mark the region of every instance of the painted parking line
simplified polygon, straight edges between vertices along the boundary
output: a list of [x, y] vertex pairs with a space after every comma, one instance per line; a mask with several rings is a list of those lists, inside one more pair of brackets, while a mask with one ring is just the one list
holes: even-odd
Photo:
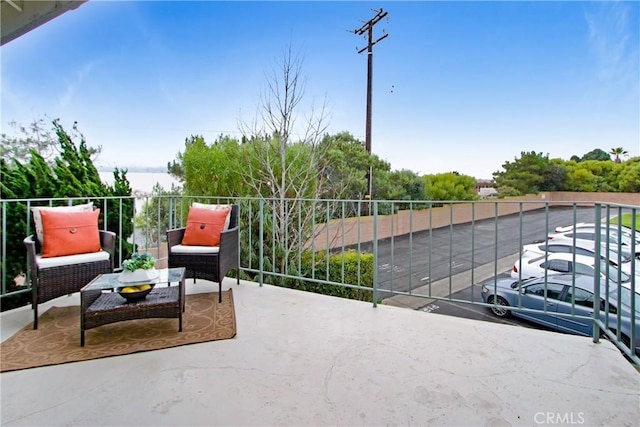
[[426, 306], [421, 308], [420, 311], [427, 312], [433, 312], [439, 309], [440, 308], [438, 305], [434, 304], [430, 304]]

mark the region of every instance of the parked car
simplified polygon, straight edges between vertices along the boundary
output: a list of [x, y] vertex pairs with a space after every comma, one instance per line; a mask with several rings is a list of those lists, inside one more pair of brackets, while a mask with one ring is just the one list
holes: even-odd
[[[524, 245], [522, 249], [522, 258], [536, 258], [546, 253], [544, 252], [555, 253], [567, 253], [595, 257], [595, 241], [577, 240], [574, 247], [573, 241], [562, 239], [555, 239], [547, 242]], [[632, 258], [629, 252], [622, 251], [620, 254], [616, 251], [617, 247], [611, 248], [607, 254], [605, 245], [603, 245], [600, 254], [601, 258], [608, 260], [610, 264], [618, 268], [628, 275], [632, 275]], [[640, 260], [635, 259], [635, 269], [636, 275], [640, 273]]]
[[[591, 276], [595, 275], [596, 260], [595, 256], [580, 255], [569, 253], [550, 253], [531, 258], [523, 258], [515, 262], [510, 274], [513, 279], [540, 277], [545, 275], [545, 269], [547, 275], [561, 273], [570, 273], [574, 272]], [[632, 279], [629, 275], [619, 270], [604, 258], [599, 261], [601, 277], [614, 283], [623, 282], [628, 282]], [[635, 282], [640, 283], [640, 276]]]
[[[625, 235], [620, 236], [614, 232], [607, 233], [606, 230], [600, 229], [601, 242], [605, 244], [609, 243], [610, 248], [618, 247], [620, 245], [624, 251], [631, 252], [632, 250], [632, 245], [636, 257], [640, 256], [640, 249], [637, 244], [633, 245], [631, 238]], [[596, 238], [596, 231], [595, 227], [585, 228], [554, 233], [548, 234], [548, 240], [562, 239], [574, 241], [574, 236], [576, 241], [581, 240], [591, 241], [595, 242]]]
[[[554, 232], [559, 233], [588, 228], [592, 229], [595, 228], [595, 223], [587, 223], [581, 222], [574, 225], [570, 225], [561, 227], [556, 227]], [[621, 234], [631, 239], [633, 238], [633, 230], [626, 226], [620, 224], [620, 230]], [[610, 232], [618, 234], [618, 224], [609, 224], [609, 228]], [[636, 244], [640, 244], [640, 232], [637, 231], [635, 234], [635, 238]], [[601, 226], [606, 232], [607, 225], [604, 222]]]
[[[575, 275], [575, 288], [572, 274], [554, 274], [547, 277], [537, 278], [515, 281], [507, 278], [482, 284], [482, 300], [488, 304], [496, 304], [489, 310], [498, 317], [516, 316], [547, 327], [564, 332], [588, 336], [592, 335], [593, 327], [592, 317], [595, 298], [593, 277], [585, 275]], [[603, 281], [601, 285], [601, 295], [606, 295], [604, 286], [609, 286], [607, 299], [599, 297], [600, 319], [604, 322], [607, 317], [611, 328], [617, 323], [620, 316], [620, 334], [625, 343], [630, 344], [632, 319], [631, 304], [631, 293], [628, 289]], [[634, 322], [636, 334], [632, 348], [640, 356], [640, 294], [634, 294], [635, 304]], [[525, 308], [536, 311], [520, 311], [512, 308]], [[617, 304], [620, 295], [621, 305]]]

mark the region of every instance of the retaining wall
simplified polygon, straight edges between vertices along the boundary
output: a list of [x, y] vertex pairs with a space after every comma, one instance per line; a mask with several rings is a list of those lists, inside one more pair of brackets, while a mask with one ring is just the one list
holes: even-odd
[[[635, 193], [563, 192], [548, 192], [531, 195], [472, 202], [458, 202], [437, 208], [410, 211], [403, 210], [391, 215], [378, 215], [378, 238], [383, 239], [395, 236], [441, 227], [485, 219], [519, 213], [521, 209], [525, 212], [544, 208], [547, 204], [551, 207], [564, 206], [593, 206], [596, 202], [640, 206], [640, 194]], [[373, 241], [373, 216], [331, 220], [328, 225], [328, 234], [326, 224], [320, 224], [316, 227], [315, 240], [307, 242], [306, 247], [313, 247], [317, 250], [333, 247], [347, 246]]]

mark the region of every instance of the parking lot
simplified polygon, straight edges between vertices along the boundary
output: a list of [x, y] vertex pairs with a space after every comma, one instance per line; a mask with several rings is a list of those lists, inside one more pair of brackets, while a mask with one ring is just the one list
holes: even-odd
[[[389, 296], [384, 290], [405, 292], [442, 279], [492, 263], [496, 260], [518, 253], [522, 245], [546, 239], [547, 233], [552, 233], [556, 227], [574, 223], [574, 211], [570, 207], [554, 207], [547, 212], [543, 210], [524, 212], [521, 219], [519, 215], [511, 215], [464, 224], [413, 233], [411, 236], [405, 235], [382, 241], [378, 243], [378, 284], [383, 299]], [[581, 208], [576, 209], [575, 222], [589, 222], [594, 220], [594, 208]]]
[[[500, 278], [507, 277], [519, 255], [520, 246], [545, 239], [547, 233], [553, 232], [554, 228], [578, 222], [593, 222], [594, 212], [593, 208], [580, 208], [575, 211], [561, 207], [543, 211], [526, 212], [521, 218], [517, 215], [501, 217], [497, 220], [487, 220], [437, 229], [431, 232], [414, 235], [409, 246], [409, 240], [402, 236], [394, 240], [391, 247], [388, 241], [380, 246], [379, 277], [380, 294], [386, 304], [408, 307], [425, 312], [532, 328], [545, 328], [528, 321], [511, 317], [502, 319], [494, 316], [487, 307], [469, 303], [450, 301], [445, 299], [482, 302], [480, 283], [496, 277]], [[420, 297], [398, 295], [392, 296], [392, 292], [409, 292]], [[446, 298], [436, 300], [428, 297]]]
[[[487, 307], [467, 303], [442, 300], [434, 300], [427, 303], [422, 307], [418, 308], [420, 311], [437, 314], [454, 316], [471, 319], [531, 328], [545, 329], [545, 328], [522, 319], [513, 317], [505, 318], [499, 318], [493, 315]], [[451, 299], [457, 300], [474, 301], [482, 301], [480, 286], [476, 285], [450, 294]], [[500, 278], [509, 277], [509, 273], [504, 273], [497, 276]]]

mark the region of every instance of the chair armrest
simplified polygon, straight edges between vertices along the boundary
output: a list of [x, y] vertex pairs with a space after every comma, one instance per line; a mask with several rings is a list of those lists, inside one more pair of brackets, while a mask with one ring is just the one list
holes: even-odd
[[230, 269], [238, 269], [238, 228], [237, 226], [221, 233], [221, 237], [219, 253], [219, 266], [220, 280], [224, 277]]
[[174, 229], [166, 231], [167, 239], [167, 247], [171, 253], [171, 247], [181, 244], [186, 228], [182, 228]]
[[110, 231], [99, 230], [101, 246], [102, 250], [108, 252], [111, 263], [111, 269], [113, 272], [114, 264], [114, 257], [115, 243], [116, 237], [115, 233]]
[[221, 232], [220, 239], [220, 252], [224, 251], [237, 252], [238, 246], [238, 227], [236, 226], [225, 231]]
[[27, 251], [28, 259], [28, 269], [32, 270], [31, 275], [36, 275], [37, 266], [36, 261], [37, 250], [36, 247], [35, 237], [36, 236], [32, 235], [27, 237], [22, 241], [25, 245]]
[[102, 250], [110, 253], [112, 256], [115, 248], [115, 242], [116, 236], [114, 232], [109, 231], [99, 230], [101, 246]]

